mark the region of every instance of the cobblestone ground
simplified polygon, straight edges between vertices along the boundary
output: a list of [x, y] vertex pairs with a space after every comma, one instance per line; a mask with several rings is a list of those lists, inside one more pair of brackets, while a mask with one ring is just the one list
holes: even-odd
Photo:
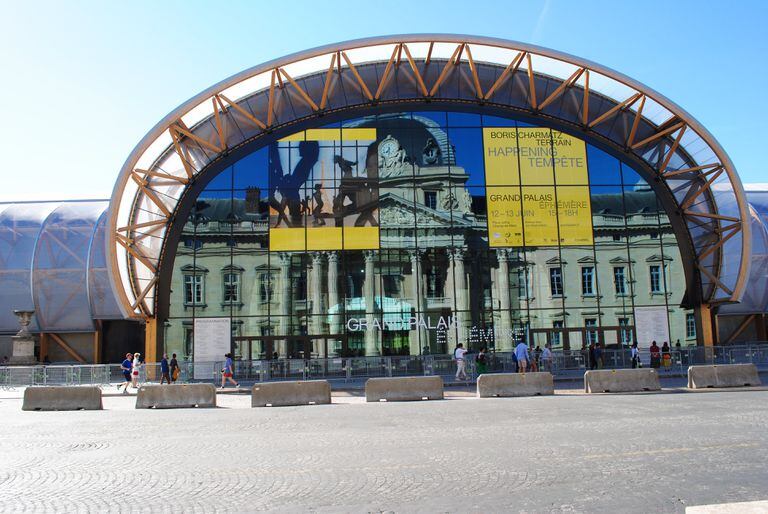
[[245, 512], [264, 510], [314, 512], [422, 511], [427, 512], [683, 512], [688, 505], [761, 500], [768, 498], [768, 390], [674, 394], [600, 395], [561, 394], [551, 397], [504, 399], [454, 398], [433, 402], [368, 404], [355, 397], [333, 398], [337, 404], [323, 406], [249, 409], [249, 396], [220, 395], [218, 409], [134, 411], [132, 398], [105, 398], [105, 412], [22, 412], [19, 391], [0, 395], [0, 512], [48, 511]]

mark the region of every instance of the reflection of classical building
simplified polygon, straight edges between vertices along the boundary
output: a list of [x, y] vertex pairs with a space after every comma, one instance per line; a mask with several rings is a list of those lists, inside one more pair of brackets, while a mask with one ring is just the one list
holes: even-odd
[[186, 355], [192, 350], [193, 317], [232, 317], [232, 329], [240, 355], [258, 358], [277, 351], [278, 355], [299, 355], [306, 350], [315, 356], [346, 354], [444, 353], [461, 341], [475, 347], [485, 345], [508, 351], [515, 339], [526, 339], [535, 344], [579, 348], [585, 343], [627, 344], [634, 340], [634, 308], [645, 306], [668, 306], [671, 341], [695, 342], [688, 314], [678, 306], [684, 280], [674, 234], [657, 207], [655, 196], [645, 185], [592, 194], [595, 247], [488, 248], [484, 189], [468, 185], [471, 172], [482, 178], [482, 170], [467, 170], [455, 162], [462, 141], [450, 141], [445, 131], [427, 118], [391, 115], [381, 119], [363, 119], [349, 126], [376, 126], [379, 134], [379, 194], [380, 250], [351, 251], [269, 252], [266, 200], [253, 190], [244, 191], [244, 198], [215, 198], [202, 194], [185, 227], [176, 258], [171, 314], [166, 330], [167, 347]]

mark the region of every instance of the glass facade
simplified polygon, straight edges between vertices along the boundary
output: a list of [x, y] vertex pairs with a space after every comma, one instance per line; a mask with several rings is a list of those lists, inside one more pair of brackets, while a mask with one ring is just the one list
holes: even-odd
[[673, 230], [653, 191], [634, 169], [589, 143], [548, 128], [534, 127], [517, 120], [457, 112], [429, 111], [370, 116], [298, 133], [258, 150], [217, 174], [197, 198], [176, 251], [169, 315], [164, 331], [165, 349], [190, 359], [195, 347], [195, 319], [216, 318], [229, 320], [233, 351], [242, 359], [438, 354], [450, 353], [459, 341], [473, 349], [510, 350], [517, 341], [576, 350], [587, 344], [650, 346], [650, 338], [691, 343], [687, 312], [679, 307], [686, 287], [681, 260]]

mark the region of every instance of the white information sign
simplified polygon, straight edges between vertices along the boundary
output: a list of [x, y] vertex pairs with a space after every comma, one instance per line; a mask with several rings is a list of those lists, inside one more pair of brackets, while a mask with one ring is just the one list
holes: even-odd
[[194, 379], [213, 379], [213, 363], [223, 361], [225, 354], [231, 351], [231, 318], [194, 318]]
[[669, 337], [668, 314], [666, 306], [650, 306], [646, 307], [635, 307], [634, 312], [638, 346], [640, 348], [649, 348], [654, 339], [660, 348], [665, 340], [669, 343]]

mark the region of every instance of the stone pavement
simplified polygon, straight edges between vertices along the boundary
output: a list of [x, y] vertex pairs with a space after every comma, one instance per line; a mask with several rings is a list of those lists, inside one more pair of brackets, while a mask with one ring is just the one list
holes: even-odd
[[477, 399], [457, 391], [444, 401], [366, 404], [356, 392], [336, 393], [333, 405], [250, 409], [248, 395], [219, 395], [220, 409], [133, 410], [134, 397], [107, 397], [104, 412], [21, 412], [20, 391], [0, 393], [0, 512], [52, 511], [145, 512], [247, 512], [264, 510], [302, 512], [684, 512], [686, 506], [768, 499], [768, 392], [764, 389], [674, 394], [585, 395], [560, 389], [555, 397]]

